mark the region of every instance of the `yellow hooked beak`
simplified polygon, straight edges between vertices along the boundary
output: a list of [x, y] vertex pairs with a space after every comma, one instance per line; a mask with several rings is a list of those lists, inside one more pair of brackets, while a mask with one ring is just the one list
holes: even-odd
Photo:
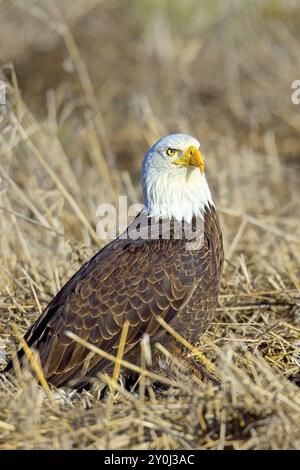
[[204, 161], [201, 153], [200, 150], [193, 146], [191, 146], [185, 151], [184, 156], [180, 158], [172, 162], [172, 163], [188, 167], [190, 166], [199, 168], [201, 172], [202, 175], [204, 171]]

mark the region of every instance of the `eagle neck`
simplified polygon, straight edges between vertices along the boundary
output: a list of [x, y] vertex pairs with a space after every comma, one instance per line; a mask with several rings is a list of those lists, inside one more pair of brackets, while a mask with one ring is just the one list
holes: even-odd
[[143, 186], [145, 211], [152, 217], [158, 219], [170, 219], [174, 218], [177, 221], [184, 221], [191, 223], [193, 217], [200, 217], [204, 218], [205, 213], [210, 207], [214, 205], [211, 194], [205, 175], [202, 175], [198, 168], [181, 168], [181, 172], [176, 168], [166, 171], [157, 171], [157, 167], [148, 169], [147, 173], [143, 179]]

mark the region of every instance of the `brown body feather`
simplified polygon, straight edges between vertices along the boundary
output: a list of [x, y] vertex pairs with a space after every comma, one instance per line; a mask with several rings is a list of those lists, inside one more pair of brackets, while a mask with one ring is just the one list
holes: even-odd
[[[139, 342], [146, 331], [153, 342], [160, 341], [169, 346], [174, 340], [158, 323], [154, 317], [160, 316], [192, 344], [196, 342], [212, 320], [216, 306], [223, 262], [223, 251], [221, 231], [215, 209], [211, 206], [206, 209], [204, 221], [196, 235], [202, 245], [196, 249], [187, 249], [187, 238], [176, 239], [176, 229], [172, 226], [169, 239], [162, 237], [147, 239], [139, 238], [135, 240], [120, 237], [105, 247], [83, 266], [65, 285], [49, 304], [41, 316], [25, 335], [28, 344], [38, 350], [45, 376], [50, 383], [57, 386], [70, 384], [79, 389], [86, 381], [86, 377], [93, 376], [99, 371], [111, 373], [113, 367], [111, 363], [97, 356], [92, 357], [87, 368], [83, 369], [88, 350], [66, 336], [65, 331], [69, 330], [105, 351], [116, 354], [123, 325], [127, 319], [130, 325], [125, 348], [125, 359], [138, 363], [140, 352]], [[145, 218], [140, 215], [127, 230], [127, 234], [138, 225], [139, 229], [144, 224]], [[21, 349], [18, 354], [21, 361], [24, 353]], [[12, 366], [10, 362], [5, 370], [10, 370]]]

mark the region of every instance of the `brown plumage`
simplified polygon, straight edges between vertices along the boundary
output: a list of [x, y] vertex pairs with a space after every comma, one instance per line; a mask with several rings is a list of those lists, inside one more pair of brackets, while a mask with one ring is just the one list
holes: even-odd
[[[83, 372], [84, 361], [89, 351], [65, 335], [66, 330], [71, 331], [87, 341], [112, 354], [116, 354], [124, 321], [128, 320], [130, 325], [126, 343], [125, 354], [126, 359], [135, 363], [139, 361], [140, 349], [139, 343], [144, 333], [148, 333], [153, 344], [158, 341], [171, 348], [175, 340], [158, 323], [155, 317], [160, 316], [191, 343], [195, 344], [212, 319], [216, 306], [223, 261], [222, 237], [217, 215], [214, 206], [207, 206], [204, 215], [204, 228], [195, 233], [202, 246], [194, 250], [188, 249], [186, 236], [176, 240], [176, 230], [172, 224], [169, 238], [145, 239], [140, 238], [136, 240], [119, 238], [105, 247], [79, 269], [54, 298], [34, 325], [27, 331], [25, 338], [30, 346], [36, 348], [39, 354], [46, 379], [55, 386], [71, 385], [80, 389], [87, 381], [87, 377], [95, 376], [98, 371], [112, 373], [113, 364], [95, 355], [91, 360], [88, 369]], [[134, 222], [134, 227], [144, 224], [145, 218], [140, 214]], [[21, 350], [18, 354], [21, 363], [25, 353]], [[9, 363], [5, 371], [11, 370], [13, 364]], [[129, 235], [133, 225], [126, 230]], [[196, 219], [191, 223], [195, 227]]]

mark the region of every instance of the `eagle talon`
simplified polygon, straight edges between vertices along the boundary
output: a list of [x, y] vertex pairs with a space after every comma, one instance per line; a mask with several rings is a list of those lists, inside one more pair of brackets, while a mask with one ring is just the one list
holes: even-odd
[[203, 379], [205, 377], [210, 380], [215, 384], [217, 385], [221, 385], [221, 381], [216, 376], [211, 373], [200, 364], [198, 363], [197, 362], [193, 356], [192, 358], [192, 362], [191, 366], [194, 370], [195, 375], [199, 377], [199, 373]]

